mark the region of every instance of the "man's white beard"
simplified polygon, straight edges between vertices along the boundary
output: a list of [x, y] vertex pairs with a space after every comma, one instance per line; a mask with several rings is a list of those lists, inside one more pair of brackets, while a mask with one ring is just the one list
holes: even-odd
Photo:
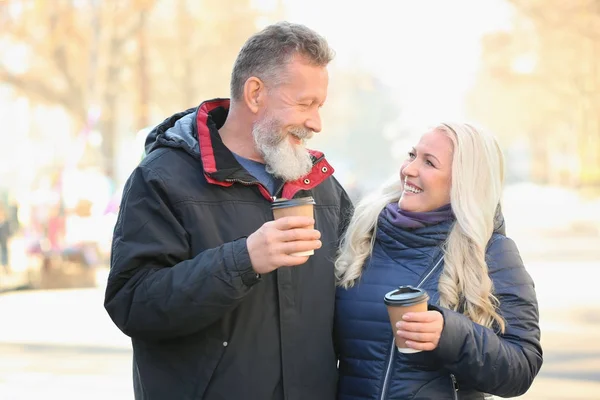
[[[304, 128], [297, 127], [285, 132], [282, 131], [281, 126], [278, 121], [267, 116], [253, 125], [252, 132], [256, 148], [265, 160], [266, 170], [273, 175], [282, 179], [287, 182], [294, 181], [306, 175], [311, 171], [313, 164], [310, 154], [304, 145], [307, 139], [312, 138], [312, 131]], [[302, 139], [302, 143], [297, 145], [291, 143], [288, 137], [290, 133]]]

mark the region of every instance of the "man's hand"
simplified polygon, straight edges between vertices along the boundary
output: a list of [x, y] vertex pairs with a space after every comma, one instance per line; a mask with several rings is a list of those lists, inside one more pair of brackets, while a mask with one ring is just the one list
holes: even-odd
[[412, 349], [430, 351], [438, 347], [439, 341], [444, 325], [443, 315], [437, 311], [427, 311], [425, 312], [411, 312], [403, 315], [403, 321], [396, 322], [397, 335], [406, 341], [406, 345]]
[[264, 274], [272, 271], [282, 266], [294, 266], [303, 264], [308, 260], [308, 256], [291, 256], [292, 253], [315, 250], [321, 247], [320, 232], [312, 228], [315, 222], [311, 217], [291, 216], [268, 222], [247, 238], [247, 246], [253, 268], [258, 274]]

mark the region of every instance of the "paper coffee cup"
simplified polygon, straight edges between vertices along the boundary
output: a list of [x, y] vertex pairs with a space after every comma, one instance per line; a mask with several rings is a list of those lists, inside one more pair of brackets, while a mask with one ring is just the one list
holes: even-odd
[[405, 341], [396, 335], [396, 323], [402, 320], [402, 316], [408, 312], [422, 312], [427, 311], [428, 306], [427, 302], [429, 297], [426, 291], [422, 289], [409, 286], [401, 286], [396, 289], [386, 294], [384, 299], [388, 312], [397, 348], [399, 352], [406, 353], [416, 353], [422, 351], [406, 347]]
[[[306, 216], [314, 218], [314, 208], [315, 202], [313, 197], [308, 197], [289, 199], [276, 199], [271, 205], [272, 212], [275, 220], [283, 217], [294, 216]], [[308, 251], [300, 252], [289, 254], [293, 256], [309, 256], [314, 254], [314, 250], [310, 250]], [[306, 227], [310, 229], [314, 229], [314, 225]]]

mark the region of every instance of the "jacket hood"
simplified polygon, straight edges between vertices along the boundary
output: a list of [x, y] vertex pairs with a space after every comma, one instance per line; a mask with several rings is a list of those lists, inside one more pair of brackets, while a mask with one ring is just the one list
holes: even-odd
[[193, 155], [199, 158], [200, 152], [199, 145], [196, 133], [196, 119], [197, 107], [175, 114], [168, 118], [151, 130], [146, 139], [145, 144], [145, 148], [147, 155], [158, 148], [165, 147], [181, 148]]

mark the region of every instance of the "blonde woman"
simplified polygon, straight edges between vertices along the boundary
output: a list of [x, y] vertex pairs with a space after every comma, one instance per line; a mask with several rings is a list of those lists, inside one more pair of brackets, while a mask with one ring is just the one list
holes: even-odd
[[[505, 236], [503, 219], [499, 209], [503, 179], [503, 157], [495, 137], [466, 123], [443, 123], [426, 133], [410, 152], [400, 171], [400, 179], [358, 205], [342, 243], [336, 265], [338, 284], [335, 327], [339, 361], [338, 399], [484, 399], [487, 394], [510, 397], [527, 392], [542, 364], [538, 308], [533, 281], [526, 271], [514, 242]], [[383, 298], [385, 294], [402, 285], [419, 286], [429, 294], [428, 312], [407, 313], [392, 331]], [[405, 341], [409, 351], [398, 352], [394, 343], [394, 334]]]

